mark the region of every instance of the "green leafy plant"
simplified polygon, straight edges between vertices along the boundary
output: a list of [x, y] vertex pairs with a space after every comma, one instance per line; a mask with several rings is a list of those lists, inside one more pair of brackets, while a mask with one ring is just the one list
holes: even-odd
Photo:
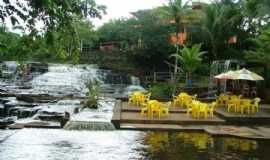
[[262, 63], [270, 67], [269, 60], [270, 62], [270, 27], [264, 29], [258, 37], [259, 38], [253, 38], [249, 40], [254, 44], [255, 48], [256, 49], [246, 51], [246, 59], [250, 61], [254, 61]]
[[151, 98], [156, 99], [169, 99], [171, 96], [173, 92], [173, 86], [166, 83], [158, 83], [156, 84], [152, 84], [150, 88], [149, 87], [149, 91], [151, 94]]
[[85, 83], [86, 87], [88, 88], [87, 99], [85, 103], [85, 106], [83, 107], [96, 108], [97, 108], [98, 103], [98, 99], [100, 88], [100, 82], [96, 79], [91, 79], [86, 82]]
[[182, 66], [186, 73], [188, 87], [192, 85], [191, 79], [192, 81], [192, 73], [201, 65], [202, 57], [206, 52], [202, 51], [200, 51], [201, 47], [201, 44], [195, 44], [190, 48], [186, 46], [184, 46], [184, 48], [177, 53], [179, 54], [173, 54], [172, 56], [176, 57], [180, 62]]

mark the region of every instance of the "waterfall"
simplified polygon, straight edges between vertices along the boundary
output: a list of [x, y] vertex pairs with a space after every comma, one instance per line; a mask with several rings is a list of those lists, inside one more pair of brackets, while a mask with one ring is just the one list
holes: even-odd
[[33, 79], [31, 83], [34, 91], [39, 92], [50, 94], [58, 93], [61, 94], [70, 94], [75, 93], [81, 95], [85, 94], [87, 91], [83, 81], [87, 79], [99, 79], [99, 77], [97, 73], [97, 68], [94, 67], [96, 66], [86, 65], [67, 65], [52, 64], [49, 66], [49, 70], [48, 72], [37, 77]]
[[[114, 96], [118, 94], [127, 96], [131, 92], [138, 90], [145, 90], [139, 85], [140, 83], [139, 78], [123, 74], [116, 74], [109, 70], [98, 69], [95, 65], [82, 65], [60, 64], [49, 64], [48, 68], [48, 72], [35, 76], [30, 82], [31, 87], [26, 89], [16, 87], [16, 84], [11, 84], [14, 92], [19, 93], [23, 93], [26, 97], [31, 95], [35, 98], [42, 101], [38, 106], [22, 106], [18, 100], [6, 113], [10, 115], [15, 115], [22, 118], [17, 121], [19, 123], [29, 123], [39, 121], [47, 121], [55, 123], [55, 119], [61, 116], [64, 116], [66, 112], [70, 112], [70, 120], [65, 127], [67, 130], [78, 130], [82, 129], [87, 130], [113, 130], [114, 126], [110, 123], [112, 116], [115, 99], [101, 96], [98, 101], [98, 109], [82, 109], [81, 112], [74, 114], [73, 111], [77, 108], [83, 108], [83, 102], [87, 97], [88, 88], [85, 85], [85, 81], [91, 79], [96, 79], [101, 82], [101, 95], [106, 92], [111, 92], [110, 96]], [[0, 107], [0, 112], [5, 112], [4, 107]], [[53, 99], [53, 101], [42, 102], [46, 99]], [[13, 101], [9, 100], [10, 104]]]
[[136, 86], [140, 86], [140, 79], [137, 77], [133, 76], [129, 77], [131, 78], [131, 84]]

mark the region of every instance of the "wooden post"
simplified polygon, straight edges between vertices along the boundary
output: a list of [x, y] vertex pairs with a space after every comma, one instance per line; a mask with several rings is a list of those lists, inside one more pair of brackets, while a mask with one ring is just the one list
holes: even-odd
[[155, 71], [154, 73], [153, 82], [156, 83], [157, 81], [157, 75]]

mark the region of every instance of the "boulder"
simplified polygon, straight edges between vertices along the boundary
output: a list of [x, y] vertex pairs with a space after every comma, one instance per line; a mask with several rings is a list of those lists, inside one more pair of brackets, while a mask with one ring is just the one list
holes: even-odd
[[98, 107], [97, 100], [94, 100], [89, 99], [82, 101], [81, 105], [82, 103], [83, 107], [84, 108], [89, 108], [94, 109], [98, 109]]
[[52, 96], [48, 94], [20, 94], [16, 95], [17, 100], [26, 102], [31, 103], [43, 103], [54, 102], [58, 100], [60, 98], [58, 97]]

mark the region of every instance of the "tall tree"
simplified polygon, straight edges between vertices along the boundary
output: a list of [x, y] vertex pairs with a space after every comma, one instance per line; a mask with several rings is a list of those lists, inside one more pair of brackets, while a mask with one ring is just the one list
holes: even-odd
[[242, 9], [236, 5], [238, 4], [233, 3], [231, 0], [227, 0], [206, 5], [203, 7], [203, 11], [204, 15], [202, 21], [202, 30], [204, 41], [205, 44], [209, 44], [211, 48], [212, 59], [219, 59], [221, 55], [218, 55], [219, 50], [217, 49], [221, 48], [223, 49], [227, 44], [229, 37], [236, 35], [240, 25], [243, 17], [242, 16], [240, 10]]
[[256, 38], [251, 39], [255, 47], [254, 48], [247, 51], [245, 52], [247, 53], [246, 58], [250, 61], [254, 61], [262, 63], [269, 67], [270, 67], [270, 62], [269, 64], [270, 58], [270, 27], [265, 28], [267, 29], [262, 30], [262, 33]]
[[[184, 29], [183, 24], [182, 22], [184, 18], [185, 10], [187, 7], [187, 2], [185, 5], [182, 0], [170, 0], [169, 3], [170, 12], [172, 17], [175, 22], [174, 24], [176, 37], [177, 38], [176, 45], [176, 53], [180, 52], [179, 51], [179, 36], [178, 36], [181, 31], [183, 32]], [[176, 79], [178, 72], [178, 60], [179, 59], [175, 58], [174, 69], [174, 82], [176, 85]]]
[[[70, 53], [74, 56], [73, 62], [77, 62], [79, 57], [79, 41], [78, 32], [76, 29], [76, 20], [86, 18], [100, 18], [103, 13], [105, 13], [105, 6], [97, 5], [94, 0], [35, 0], [15, 0], [17, 1], [4, 0], [0, 5], [0, 19], [4, 22], [9, 18], [14, 27], [20, 26], [22, 21], [25, 25], [24, 30], [30, 31], [29, 37], [35, 41], [36, 38], [40, 36], [41, 33], [45, 33], [45, 37], [50, 44], [54, 44], [53, 40], [57, 39], [52, 36], [54, 36], [53, 32], [61, 33], [59, 37], [63, 40], [68, 38], [70, 43], [68, 43], [73, 45], [69, 47], [69, 52], [64, 52], [64, 50], [59, 50], [63, 52], [56, 52], [63, 57], [63, 53]], [[42, 24], [42, 29], [40, 30], [37, 29], [37, 23]]]
[[105, 6], [97, 5], [94, 0], [38, 0], [40, 1], [34, 0], [20, 0], [12, 1], [8, 0], [4, 0], [1, 4], [0, 11], [0, 18], [3, 22], [9, 18], [13, 25], [18, 25], [22, 20], [26, 25], [27, 29], [28, 29], [33, 33], [37, 32], [36, 27], [37, 23], [43, 22], [44, 26], [44, 30], [46, 31], [51, 28], [62, 26], [67, 26], [72, 27], [72, 23], [75, 16], [84, 17], [91, 17], [89, 18], [101, 17], [102, 13], [105, 13]]

